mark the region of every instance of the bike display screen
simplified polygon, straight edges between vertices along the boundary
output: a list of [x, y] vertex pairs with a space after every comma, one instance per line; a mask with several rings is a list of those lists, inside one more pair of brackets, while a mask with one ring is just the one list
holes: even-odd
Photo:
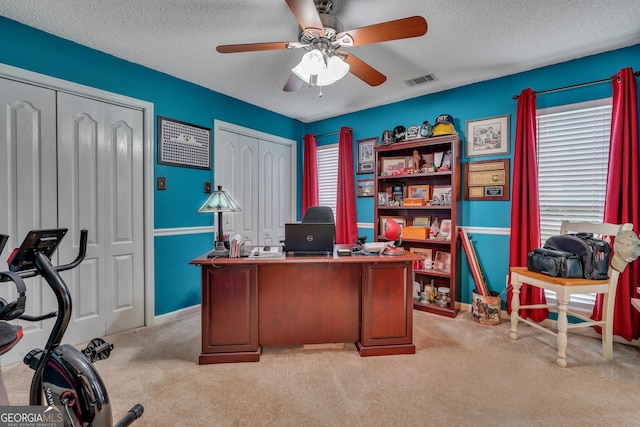
[[9, 263], [9, 269], [12, 271], [19, 271], [28, 270], [34, 268], [35, 257], [37, 253], [42, 253], [50, 259], [57, 248], [60, 242], [67, 233], [68, 229], [64, 228], [62, 229], [32, 230], [27, 235], [21, 245], [10, 258]]

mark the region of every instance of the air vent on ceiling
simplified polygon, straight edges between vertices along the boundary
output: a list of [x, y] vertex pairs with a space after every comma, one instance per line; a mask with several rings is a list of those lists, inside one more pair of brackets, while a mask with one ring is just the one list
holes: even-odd
[[415, 78], [408, 80], [405, 81], [405, 85], [406, 84], [410, 87], [428, 83], [435, 80], [435, 76], [431, 73], [426, 75]]

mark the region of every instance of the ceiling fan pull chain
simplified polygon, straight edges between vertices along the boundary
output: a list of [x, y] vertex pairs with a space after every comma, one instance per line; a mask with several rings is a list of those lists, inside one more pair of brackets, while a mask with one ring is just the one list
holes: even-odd
[[319, 87], [319, 97], [322, 97], [323, 96], [322, 89], [323, 88]]

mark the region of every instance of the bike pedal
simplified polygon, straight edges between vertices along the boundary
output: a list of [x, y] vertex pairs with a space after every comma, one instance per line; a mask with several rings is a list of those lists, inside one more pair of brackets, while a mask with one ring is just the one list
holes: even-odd
[[113, 344], [105, 342], [102, 338], [95, 338], [89, 343], [85, 349], [81, 351], [91, 362], [107, 359], [110, 355], [111, 350], [113, 350], [114, 346]]

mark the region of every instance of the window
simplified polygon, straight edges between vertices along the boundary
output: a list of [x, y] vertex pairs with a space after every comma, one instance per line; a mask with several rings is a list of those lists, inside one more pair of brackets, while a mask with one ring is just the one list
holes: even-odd
[[319, 205], [328, 206], [332, 208], [335, 217], [337, 198], [338, 155], [338, 143], [317, 147], [317, 159], [318, 187], [318, 198]]
[[[603, 222], [608, 162], [612, 99], [608, 98], [591, 102], [567, 105], [537, 111], [538, 173], [541, 234], [541, 246], [550, 236], [559, 234], [561, 220]], [[581, 308], [588, 310], [592, 309], [595, 299], [595, 294], [573, 296], [572, 300]], [[546, 294], [548, 300], [555, 301], [555, 293]]]

